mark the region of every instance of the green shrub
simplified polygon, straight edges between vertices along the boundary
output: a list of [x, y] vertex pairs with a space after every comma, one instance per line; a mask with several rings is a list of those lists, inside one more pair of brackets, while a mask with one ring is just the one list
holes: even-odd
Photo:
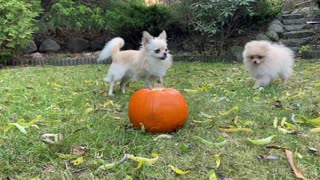
[[255, 15], [254, 15], [258, 20], [262, 21], [266, 21], [272, 18], [273, 18], [278, 15], [281, 11], [284, 5], [284, 1], [286, 0], [259, 0], [255, 8], [254, 7]]
[[52, 5], [50, 10], [41, 18], [41, 22], [46, 25], [48, 29], [55, 30], [59, 28], [60, 29], [83, 31], [87, 30], [91, 31], [100, 30], [104, 28], [106, 22], [104, 17], [105, 11], [103, 9], [103, 5], [99, 6], [100, 5], [93, 2], [89, 4], [81, 3], [77, 1], [69, 0], [59, 0]]
[[220, 46], [217, 50], [217, 54], [223, 53], [227, 40], [231, 35], [237, 31], [241, 31], [245, 23], [254, 13], [252, 8], [255, 4], [255, 0], [213, 0], [203, 0], [199, 1], [193, 0], [194, 2], [190, 4], [192, 17], [191, 25], [193, 26], [195, 31], [199, 31], [206, 36], [214, 36], [217, 40], [217, 46]]
[[311, 50], [311, 46], [309, 45], [304, 45], [300, 47], [298, 53], [300, 55], [301, 55], [306, 52], [309, 52]]
[[148, 6], [143, 3], [143, 1], [135, 1], [131, 2], [120, 2], [114, 3], [111, 9], [107, 13], [107, 29], [114, 33], [116, 35], [123, 37], [127, 41], [137, 47], [137, 43], [141, 41], [141, 36], [143, 31], [147, 31], [154, 35], [158, 35], [162, 30], [166, 30], [169, 33], [174, 31], [178, 24], [171, 15], [168, 7], [161, 5], [154, 5]]
[[36, 0], [30, 2], [26, 0], [25, 1], [21, 0], [0, 0], [0, 16], [1, 14], [0, 23], [0, 59], [2, 62], [13, 56], [21, 51], [32, 38], [32, 34], [36, 31], [36, 21], [35, 19], [39, 14], [41, 10], [40, 5], [40, 0]]

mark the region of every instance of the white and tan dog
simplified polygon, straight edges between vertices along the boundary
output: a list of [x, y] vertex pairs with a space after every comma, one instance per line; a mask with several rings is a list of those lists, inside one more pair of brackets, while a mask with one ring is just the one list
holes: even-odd
[[122, 93], [125, 93], [125, 89], [126, 85], [131, 79], [136, 80], [141, 79], [145, 81], [145, 87], [149, 88], [152, 86], [151, 81], [155, 79], [162, 84], [163, 82], [163, 78], [167, 71], [170, 67], [172, 63], [172, 57], [169, 53], [166, 40], [167, 38], [166, 32], [164, 31], [157, 37], [151, 36], [148, 32], [144, 31], [143, 33], [141, 49], [137, 50], [131, 50], [119, 51], [124, 45], [124, 40], [119, 37], [114, 38], [108, 42], [102, 51], [99, 58], [98, 57], [98, 62], [108, 59], [111, 55], [112, 59], [112, 64], [111, 64], [107, 75], [104, 80], [111, 83], [110, 84], [108, 95], [113, 95], [113, 91], [114, 85], [118, 82], [120, 82], [120, 86]]
[[283, 45], [278, 44], [274, 44], [268, 41], [259, 41], [255, 40], [247, 43], [244, 50], [243, 55], [243, 60], [244, 64], [253, 78], [255, 78], [256, 81], [253, 88], [263, 87], [268, 85], [274, 80], [279, 78], [285, 83], [291, 75], [292, 75], [293, 71], [292, 67], [294, 63], [294, 54], [292, 50], [288, 48]]

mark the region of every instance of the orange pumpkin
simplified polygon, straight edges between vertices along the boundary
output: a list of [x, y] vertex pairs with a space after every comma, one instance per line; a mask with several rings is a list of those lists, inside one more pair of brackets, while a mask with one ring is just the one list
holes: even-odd
[[145, 131], [153, 133], [162, 133], [171, 132], [183, 126], [187, 119], [188, 115], [188, 106], [186, 101], [184, 97], [178, 90], [171, 88], [153, 88], [149, 89], [145, 88], [146, 89], [141, 89], [134, 93], [130, 99], [129, 106], [129, 117], [130, 121], [136, 128], [140, 129], [142, 124], [143, 124]]

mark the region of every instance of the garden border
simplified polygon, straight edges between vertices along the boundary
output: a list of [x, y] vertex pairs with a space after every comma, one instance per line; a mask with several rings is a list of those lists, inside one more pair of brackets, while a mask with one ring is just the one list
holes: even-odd
[[[35, 59], [23, 60], [24, 61], [14, 60], [12, 63], [13, 66], [25, 66], [23, 65], [38, 66], [50, 65], [57, 66], [73, 66], [77, 65], [96, 64], [109, 64], [111, 63], [111, 59], [106, 60], [108, 61], [101, 62], [97, 62], [97, 58], [95, 57], [87, 57], [65, 58], [59, 58], [55, 59], [50, 57], [48, 58]], [[179, 56], [174, 56], [174, 61], [195, 62], [210, 62], [208, 63], [217, 62], [231, 62], [236, 60], [236, 58], [230, 55], [222, 56], [215, 56], [209, 55], [205, 56], [201, 55], [202, 56], [196, 55], [177, 55]]]

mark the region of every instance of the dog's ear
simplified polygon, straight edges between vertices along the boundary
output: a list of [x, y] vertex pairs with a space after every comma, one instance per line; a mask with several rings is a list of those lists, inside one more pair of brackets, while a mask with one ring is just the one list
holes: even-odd
[[163, 30], [159, 36], [158, 38], [164, 40], [168, 39], [167, 38], [167, 35], [165, 30]]
[[143, 31], [142, 44], [144, 45], [149, 43], [153, 38], [154, 37], [150, 35], [147, 31]]

